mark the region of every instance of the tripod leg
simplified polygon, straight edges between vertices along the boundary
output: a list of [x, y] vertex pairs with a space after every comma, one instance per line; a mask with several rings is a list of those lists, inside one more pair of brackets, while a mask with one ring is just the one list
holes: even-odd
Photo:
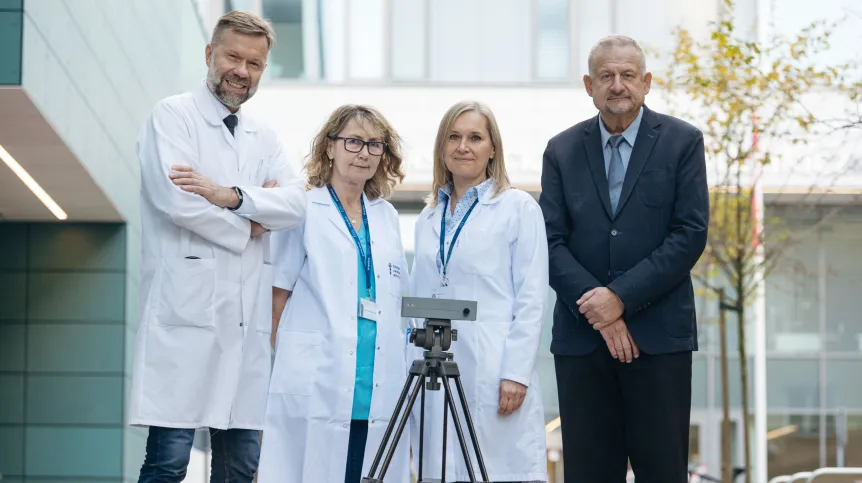
[[[419, 393], [423, 384], [422, 378], [420, 378], [414, 388], [404, 413], [402, 416], [398, 426], [392, 446], [389, 449], [380, 472], [379, 478], [382, 482], [386, 473], [402, 436], [403, 432], [414, 406]], [[374, 468], [372, 468], [372, 475]], [[390, 422], [391, 427], [392, 422]]]
[[424, 376], [421, 376], [422, 387], [421, 392], [420, 422], [419, 448], [418, 451], [418, 481], [422, 481], [423, 469], [423, 460], [424, 436], [426, 397], [426, 389], [424, 383]]
[[479, 445], [478, 440], [472, 418], [465, 395], [465, 393], [459, 376], [454, 376], [456, 387], [463, 410], [468, 430], [470, 434], [475, 453], [481, 474], [484, 481], [489, 481], [483, 457]]
[[449, 383], [449, 376], [443, 375], [442, 377], [443, 381], [446, 404], [451, 412], [455, 428], [470, 480], [471, 483], [476, 483], [475, 474], [473, 469], [471, 460], [461, 426], [459, 417], [456, 408]]
[[448, 430], [448, 409], [446, 405], [444, 399], [443, 412], [444, 412], [443, 419], [442, 459], [441, 482], [445, 483], [446, 469], [447, 452]]
[[[404, 385], [398, 401], [393, 411], [393, 413], [375, 457], [373, 461], [369, 472], [369, 476], [374, 474], [381, 459], [386, 446], [388, 446], [392, 431], [399, 416], [407, 395], [408, 391], [416, 376], [410, 373]], [[396, 438], [396, 445], [399, 438]], [[407, 413], [409, 415], [409, 408]]]

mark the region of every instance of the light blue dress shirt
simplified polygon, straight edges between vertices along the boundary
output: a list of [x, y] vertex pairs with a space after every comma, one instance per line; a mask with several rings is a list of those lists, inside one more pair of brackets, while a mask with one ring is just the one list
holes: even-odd
[[[457, 203], [453, 214], [449, 211], [451, 207], [447, 206], [445, 229], [446, 231], [446, 245], [443, 250], [448, 255], [448, 248], [451, 241], [458, 226], [465, 215], [475, 201], [482, 198], [487, 191], [493, 186], [493, 180], [489, 179], [467, 190], [467, 191]], [[438, 189], [438, 204], [442, 205], [450, 199], [453, 187], [451, 183]], [[438, 254], [437, 258], [437, 267], [439, 272], [442, 273], [442, 262]]]
[[[357, 317], [357, 334], [356, 369], [353, 404], [352, 409], [352, 420], [368, 420], [372, 396], [377, 326], [375, 322], [365, 318]], [[365, 266], [362, 257], [358, 255], [358, 296], [359, 300], [366, 298], [368, 294], [366, 286]], [[363, 223], [358, 234], [363, 247], [369, 246], [368, 239], [368, 234]], [[376, 301], [376, 289], [374, 277], [371, 276], [371, 299]]]
[[[620, 144], [619, 148], [620, 154], [623, 164], [624, 171], [626, 172], [641, 122], [643, 113], [643, 107], [641, 107], [638, 115], [626, 130], [621, 133], [626, 142]], [[600, 128], [605, 170], [607, 176], [609, 169], [612, 152], [612, 148], [608, 142], [611, 136], [600, 117], [600, 115], [598, 121]]]

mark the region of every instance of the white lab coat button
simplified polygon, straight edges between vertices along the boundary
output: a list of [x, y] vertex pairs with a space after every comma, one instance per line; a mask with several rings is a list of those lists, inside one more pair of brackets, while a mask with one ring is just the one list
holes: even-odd
[[354, 351], [350, 351], [349, 354], [350, 355], [354, 355]]
[[348, 429], [348, 423], [347, 425], [346, 423], [341, 426], [346, 429], [347, 427]]
[[350, 318], [351, 320], [355, 320], [355, 316], [351, 316]]

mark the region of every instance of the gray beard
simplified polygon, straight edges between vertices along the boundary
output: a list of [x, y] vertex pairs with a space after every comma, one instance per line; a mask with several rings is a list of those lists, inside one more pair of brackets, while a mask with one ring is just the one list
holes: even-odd
[[[224, 88], [225, 76], [219, 77], [210, 69], [207, 76], [207, 83], [210, 90], [224, 105], [230, 108], [238, 108], [256, 93], [257, 86], [251, 87], [247, 90], [245, 94], [237, 94], [229, 91]], [[237, 81], [242, 82], [239, 78]]]
[[612, 114], [617, 115], [625, 114], [634, 110], [635, 106], [634, 102], [630, 100], [630, 105], [627, 107], [607, 107], [608, 111]]

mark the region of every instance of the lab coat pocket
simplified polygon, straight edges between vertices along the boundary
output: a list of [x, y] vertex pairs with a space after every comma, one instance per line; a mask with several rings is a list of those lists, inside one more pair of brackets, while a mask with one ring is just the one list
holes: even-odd
[[166, 326], [211, 327], [215, 326], [215, 258], [197, 259], [176, 258], [169, 260], [164, 260], [161, 267], [161, 273], [159, 299], [158, 324]]
[[262, 268], [257, 303], [257, 311], [256, 330], [261, 333], [266, 334], [271, 334], [272, 330], [272, 289], [274, 277], [274, 269], [272, 265], [268, 263], [263, 263]]
[[270, 388], [270, 393], [306, 396], [311, 396], [317, 372], [324, 356], [320, 348], [323, 342], [323, 335], [318, 331], [305, 331], [285, 329], [279, 333], [275, 365]]
[[[493, 276], [507, 270], [509, 261], [508, 246], [505, 235], [505, 231], [496, 226], [487, 227], [485, 232], [472, 232], [462, 240], [459, 240], [455, 248], [452, 264], [460, 264], [465, 272], [478, 275]], [[454, 260], [455, 256], [459, 259]]]

